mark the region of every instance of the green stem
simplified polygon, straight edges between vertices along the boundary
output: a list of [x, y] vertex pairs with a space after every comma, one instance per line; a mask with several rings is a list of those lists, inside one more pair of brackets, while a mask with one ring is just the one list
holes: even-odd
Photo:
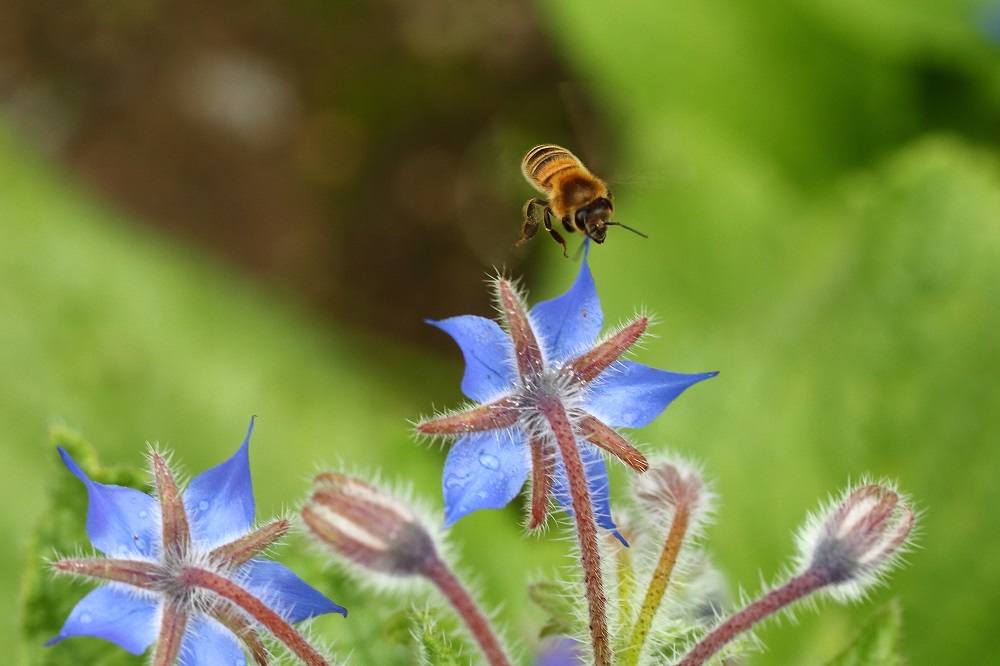
[[648, 588], [628, 645], [628, 649], [623, 666], [633, 666], [637, 664], [654, 618], [659, 607], [669, 582], [686, 533], [689, 521], [689, 505], [683, 501], [676, 506], [673, 522]]

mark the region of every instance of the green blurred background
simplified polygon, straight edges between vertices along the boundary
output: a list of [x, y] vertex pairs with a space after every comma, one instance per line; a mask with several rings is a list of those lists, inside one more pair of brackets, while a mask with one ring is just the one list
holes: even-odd
[[[78, 430], [110, 464], [139, 464], [146, 440], [161, 442], [194, 474], [230, 455], [252, 414], [260, 415], [251, 453], [261, 517], [295, 506], [319, 462], [407, 480], [439, 509], [442, 450], [412, 442], [407, 421], [459, 402], [460, 355], [421, 319], [491, 310], [483, 279], [497, 267], [524, 276], [534, 302], [565, 290], [577, 268], [544, 236], [515, 251], [521, 203], [531, 192], [516, 170], [522, 153], [537, 142], [562, 142], [614, 180], [618, 218], [649, 233], [650, 241], [616, 232], [591, 260], [609, 324], [647, 308], [659, 321], [639, 360], [678, 371], [721, 370], [634, 437], [653, 451], [671, 449], [703, 461], [722, 500], [708, 543], [733, 590], [756, 591], [790, 561], [792, 531], [819, 501], [865, 474], [896, 479], [924, 512], [919, 547], [872, 602], [845, 609], [826, 604], [761, 633], [769, 649], [751, 664], [824, 664], [844, 646], [880, 602], [897, 596], [903, 606], [903, 653], [911, 664], [1000, 664], [1000, 382], [1000, 45], [1000, 9], [970, 2], [596, 2], [373, 2], [164, 0], [64, 3], [10, 0], [0, 7], [0, 380], [0, 568], [0, 644], [16, 645], [16, 607], [26, 544], [52, 483], [73, 483], [57, 464], [46, 432], [55, 423]], [[458, 556], [513, 635], [531, 647], [542, 614], [529, 604], [521, 580], [564, 563], [565, 545], [548, 536], [520, 538], [520, 507], [469, 516], [451, 531]], [[315, 629], [363, 664], [405, 655], [380, 640], [394, 610], [351, 582], [335, 580], [330, 596], [351, 609], [350, 618], [322, 618]], [[17, 658], [43, 664], [53, 654], [28, 645]]]

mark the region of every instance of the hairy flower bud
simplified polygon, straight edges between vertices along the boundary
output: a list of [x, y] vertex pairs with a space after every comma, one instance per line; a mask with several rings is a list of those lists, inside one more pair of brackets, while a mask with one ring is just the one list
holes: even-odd
[[642, 512], [647, 515], [665, 515], [672, 516], [681, 506], [697, 520], [710, 510], [713, 495], [706, 485], [699, 470], [692, 465], [679, 461], [653, 461], [649, 469], [645, 474], [635, 477], [634, 488], [636, 499]]
[[438, 559], [432, 538], [409, 507], [381, 490], [359, 480], [338, 473], [325, 473], [316, 477], [312, 496], [302, 509], [302, 519], [316, 538], [344, 559], [380, 573], [396, 576], [425, 575], [428, 567]]
[[825, 592], [835, 600], [843, 602], [859, 598], [890, 569], [907, 546], [915, 523], [915, 515], [912, 509], [890, 485], [866, 484], [849, 491], [818, 514], [811, 517], [800, 531], [797, 538], [800, 551], [798, 573], [781, 585], [772, 589], [720, 624], [699, 641], [678, 664], [678, 666], [702, 666], [725, 645], [763, 620], [817, 592]]
[[915, 514], [894, 489], [881, 485], [867, 484], [850, 491], [837, 503], [826, 511], [821, 518], [812, 520], [799, 534], [800, 560], [802, 567], [824, 574], [829, 582], [828, 592], [843, 600], [858, 598], [886, 572], [905, 548], [915, 522]]

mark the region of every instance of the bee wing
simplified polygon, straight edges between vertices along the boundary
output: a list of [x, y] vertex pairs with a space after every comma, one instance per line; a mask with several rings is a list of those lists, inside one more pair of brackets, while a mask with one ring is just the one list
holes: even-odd
[[645, 191], [662, 190], [675, 184], [692, 181], [696, 177], [693, 168], [678, 166], [644, 170], [634, 173], [619, 175], [606, 181], [609, 185], [618, 186], [637, 191]]

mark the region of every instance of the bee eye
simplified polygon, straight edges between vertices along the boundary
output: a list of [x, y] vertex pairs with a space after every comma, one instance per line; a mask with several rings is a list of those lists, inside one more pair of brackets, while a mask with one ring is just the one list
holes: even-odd
[[576, 211], [575, 216], [575, 226], [582, 231], [586, 231], [587, 208], [581, 208]]

